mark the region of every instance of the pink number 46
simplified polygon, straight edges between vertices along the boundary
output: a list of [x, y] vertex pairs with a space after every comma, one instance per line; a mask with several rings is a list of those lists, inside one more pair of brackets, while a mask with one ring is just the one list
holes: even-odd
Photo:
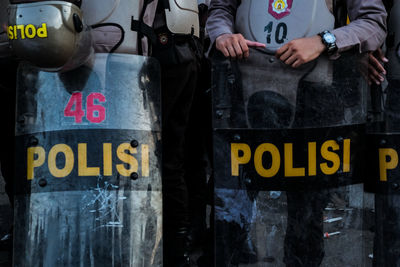
[[[102, 103], [106, 101], [106, 99], [104, 95], [100, 93], [93, 92], [87, 96], [86, 101], [86, 118], [89, 122], [96, 123], [100, 123], [105, 120], [106, 115], [106, 111], [105, 107], [99, 104], [94, 104], [97, 99], [98, 103]], [[64, 117], [75, 117], [75, 123], [82, 123], [82, 119], [85, 115], [85, 110], [83, 109], [82, 98], [82, 92], [77, 92], [72, 94], [64, 110]]]

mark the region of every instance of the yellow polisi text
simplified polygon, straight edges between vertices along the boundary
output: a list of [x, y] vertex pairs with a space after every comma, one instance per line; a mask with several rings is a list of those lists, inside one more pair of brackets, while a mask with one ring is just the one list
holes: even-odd
[[11, 25], [7, 27], [7, 31], [8, 37], [11, 40], [24, 39], [29, 38], [27, 39], [32, 39], [36, 37], [41, 38], [48, 38], [47, 25], [46, 23], [42, 23], [42, 25], [37, 27], [36, 26], [32, 24], [24, 25]]
[[[275, 145], [271, 143], [263, 143], [254, 148], [253, 151], [249, 145], [245, 143], [231, 143], [231, 176], [239, 176], [239, 171], [240, 165], [252, 164], [258, 175], [265, 178], [271, 178], [277, 176], [279, 170], [283, 168], [283, 177], [295, 177], [316, 176], [318, 170], [327, 175], [331, 175], [337, 173], [341, 167], [342, 172], [350, 172], [350, 149], [351, 139], [344, 139], [340, 146], [335, 140], [328, 140], [319, 145], [315, 142], [307, 142], [307, 150], [304, 156], [307, 160], [307, 166], [295, 166], [296, 159], [294, 157], [295, 144], [291, 143], [284, 143], [282, 148], [280, 149]], [[268, 153], [271, 159], [267, 167], [263, 161], [263, 156]], [[317, 165], [317, 157], [319, 154], [324, 161]]]
[[392, 148], [380, 148], [379, 151], [379, 163], [380, 181], [386, 182], [387, 180], [387, 174], [388, 170], [392, 170], [396, 168], [398, 166], [399, 160], [398, 154], [396, 150]]
[[[31, 180], [35, 178], [35, 169], [46, 167], [47, 160], [47, 168], [51, 175], [57, 178], [63, 178], [68, 176], [77, 167], [77, 176], [99, 176], [97, 175], [109, 176], [113, 175], [113, 154], [114, 152], [121, 163], [115, 164], [115, 169], [120, 175], [129, 177], [132, 172], [137, 172], [140, 168], [142, 177], [149, 177], [149, 146], [145, 144], [140, 145], [140, 153], [138, 153], [137, 148], [132, 147], [130, 143], [123, 143], [118, 145], [113, 152], [113, 143], [102, 143], [103, 149], [102, 162], [97, 166], [88, 166], [88, 158], [90, 155], [88, 151], [87, 143], [77, 143], [77, 152], [75, 155], [72, 148], [66, 144], [57, 144], [51, 147], [46, 156], [46, 152], [44, 148], [40, 146], [30, 147], [27, 148], [27, 179]], [[58, 154], [64, 155], [64, 160], [61, 165], [56, 163]], [[140, 166], [139, 165], [138, 159], [140, 159]]]

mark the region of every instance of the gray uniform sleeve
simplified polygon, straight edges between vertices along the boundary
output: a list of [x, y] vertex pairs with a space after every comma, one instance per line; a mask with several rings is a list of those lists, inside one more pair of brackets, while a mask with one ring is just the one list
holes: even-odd
[[209, 10], [209, 14], [206, 25], [206, 28], [210, 38], [211, 43], [214, 43], [216, 38], [221, 35], [227, 33], [234, 33], [234, 27], [236, 12], [237, 8], [239, 4], [239, 0], [211, 0]]
[[348, 13], [351, 23], [343, 27], [332, 30], [336, 37], [337, 41], [336, 41], [339, 53], [347, 50], [357, 45], [359, 50], [361, 52], [373, 51], [380, 47], [383, 42], [386, 35], [386, 20], [387, 14], [384, 6], [381, 0], [346, 0]]

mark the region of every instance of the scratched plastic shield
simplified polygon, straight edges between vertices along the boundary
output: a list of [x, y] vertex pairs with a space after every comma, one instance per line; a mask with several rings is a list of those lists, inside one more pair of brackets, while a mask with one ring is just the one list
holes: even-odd
[[370, 260], [363, 247], [363, 237], [366, 226], [363, 221], [364, 202], [363, 195], [365, 128], [367, 116], [367, 84], [360, 71], [365, 61], [364, 55], [344, 54], [337, 61], [330, 61], [323, 56], [318, 60], [296, 69], [285, 66], [272, 55], [251, 48], [249, 59], [243, 61], [227, 59], [216, 53], [212, 61], [213, 121], [214, 198], [215, 266], [361, 266]]
[[161, 191], [160, 72], [158, 62], [150, 58], [132, 55], [112, 54], [97, 54], [91, 62], [73, 71], [62, 73], [53, 73], [41, 71], [23, 63], [18, 71], [16, 138], [16, 184], [14, 238], [14, 266], [162, 266], [162, 195]]

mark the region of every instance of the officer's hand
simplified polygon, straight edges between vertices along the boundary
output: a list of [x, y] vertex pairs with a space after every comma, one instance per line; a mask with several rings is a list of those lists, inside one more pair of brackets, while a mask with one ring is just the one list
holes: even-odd
[[276, 53], [276, 57], [286, 64], [296, 68], [315, 59], [320, 56], [322, 52], [326, 49], [325, 45], [322, 42], [320, 36], [316, 35], [316, 36], [309, 37], [297, 39], [292, 40], [278, 49]]
[[369, 52], [368, 69], [368, 82], [369, 84], [374, 83], [378, 85], [380, 85], [384, 80], [384, 75], [386, 75], [386, 71], [384, 68], [383, 63], [387, 63], [389, 61], [388, 60], [383, 53], [381, 49], [379, 49], [374, 52], [370, 53]]
[[249, 47], [261, 47], [265, 48], [265, 44], [257, 42], [247, 40], [240, 34], [223, 34], [218, 36], [216, 40], [216, 48], [223, 53], [225, 57], [237, 58], [242, 59], [243, 57], [246, 58], [249, 56]]

